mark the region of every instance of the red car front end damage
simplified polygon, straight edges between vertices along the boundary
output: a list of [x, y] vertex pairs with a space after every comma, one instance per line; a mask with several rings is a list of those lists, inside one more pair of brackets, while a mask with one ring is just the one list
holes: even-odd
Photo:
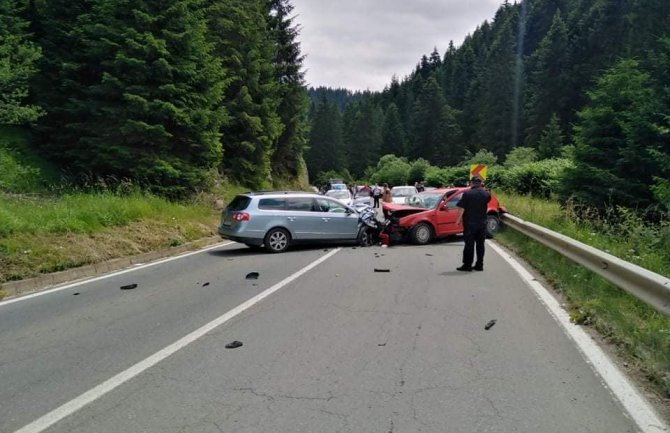
[[[463, 233], [463, 224], [457, 224], [458, 217], [461, 209], [456, 206], [461, 197], [463, 192], [468, 190], [468, 187], [437, 189], [416, 194], [407, 199], [407, 204], [403, 205], [387, 203], [383, 204], [384, 215], [391, 220], [391, 224], [394, 233], [393, 240], [407, 239], [417, 244], [425, 244], [435, 239]], [[500, 204], [496, 196], [493, 194], [488, 206], [487, 232], [489, 237], [493, 237], [500, 229], [500, 215], [506, 211]]]

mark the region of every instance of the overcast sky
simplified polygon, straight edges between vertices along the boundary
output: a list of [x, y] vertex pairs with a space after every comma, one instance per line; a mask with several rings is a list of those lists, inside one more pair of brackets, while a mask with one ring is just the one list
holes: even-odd
[[380, 91], [390, 83], [393, 73], [401, 80], [413, 70], [423, 54], [429, 55], [436, 46], [442, 57], [451, 39], [459, 47], [467, 33], [471, 33], [485, 20], [491, 21], [503, 0], [293, 0], [295, 21], [301, 28], [299, 39], [302, 53], [306, 55], [305, 64], [307, 86], [327, 86], [333, 88]]

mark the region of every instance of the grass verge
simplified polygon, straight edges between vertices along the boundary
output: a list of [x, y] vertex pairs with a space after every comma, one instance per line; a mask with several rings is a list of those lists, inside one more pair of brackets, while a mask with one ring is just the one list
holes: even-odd
[[[552, 250], [509, 228], [496, 237], [501, 243], [512, 249], [531, 264], [565, 297], [573, 322], [592, 327], [611, 343], [630, 369], [641, 374], [664, 399], [670, 398], [670, 319], [605, 280], [596, 274], [572, 262]], [[596, 218], [578, 219], [554, 202], [506, 194], [498, 194], [511, 214], [546, 227], [665, 276], [670, 275], [670, 242], [658, 244], [670, 236], [670, 224], [663, 222], [654, 226], [647, 226], [631, 214], [625, 214], [618, 224], [611, 225]]]
[[214, 235], [220, 212], [213, 209], [208, 197], [189, 203], [177, 203], [139, 192], [123, 195], [107, 192], [94, 193], [72, 193], [57, 197], [29, 196], [0, 196], [0, 283], [33, 277], [43, 273], [48, 273], [125, 256], [177, 246], [187, 242]]

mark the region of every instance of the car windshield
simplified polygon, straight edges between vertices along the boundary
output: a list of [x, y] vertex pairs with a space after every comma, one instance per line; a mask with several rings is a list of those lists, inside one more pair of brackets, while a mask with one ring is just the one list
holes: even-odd
[[391, 190], [391, 195], [394, 197], [406, 197], [416, 193], [416, 189], [413, 187], [396, 187]]
[[428, 209], [434, 208], [443, 197], [443, 193], [423, 192], [412, 195], [408, 198], [407, 202], [409, 206], [418, 207]]
[[350, 195], [348, 191], [344, 190], [333, 190], [327, 192], [326, 195], [337, 199], [349, 199]]

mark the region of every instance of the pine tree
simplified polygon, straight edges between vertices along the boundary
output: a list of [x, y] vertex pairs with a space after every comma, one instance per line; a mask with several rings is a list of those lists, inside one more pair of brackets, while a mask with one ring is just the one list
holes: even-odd
[[275, 46], [273, 63], [275, 71], [275, 79], [279, 85], [278, 92], [280, 100], [278, 108], [278, 113], [283, 126], [282, 132], [277, 139], [272, 156], [272, 172], [281, 178], [295, 178], [299, 175], [304, 148], [306, 144], [308, 123], [307, 115], [308, 99], [304, 86], [304, 72], [302, 68], [304, 57], [300, 51], [300, 44], [297, 40], [300, 31], [290, 16], [293, 10], [289, 0], [268, 0], [269, 12], [268, 22], [269, 32]]
[[41, 56], [41, 51], [31, 39], [29, 33], [29, 23], [21, 15], [23, 11], [16, 0], [0, 0], [0, 124], [13, 125], [21, 125], [33, 122], [39, 118], [43, 112], [41, 108], [28, 102], [29, 92], [29, 83], [36, 72], [36, 65]]
[[442, 90], [434, 78], [430, 78], [419, 95], [415, 103], [411, 119], [412, 128], [409, 143], [408, 154], [411, 159], [423, 158], [434, 164], [439, 164], [452, 161], [456, 154], [462, 153], [457, 149], [462, 143], [462, 137], [460, 127], [457, 122], [455, 113], [446, 103]]
[[373, 102], [370, 97], [358, 103], [353, 111], [353, 116], [347, 116], [348, 123], [345, 127], [347, 131], [345, 143], [345, 147], [348, 155], [348, 167], [351, 173], [355, 177], [361, 177], [368, 166], [373, 166], [381, 155], [383, 115], [382, 110]]
[[276, 80], [273, 62], [275, 48], [267, 34], [266, 0], [208, 0], [207, 13], [210, 39], [214, 45], [215, 55], [220, 58], [227, 73], [228, 85], [224, 95], [224, 105], [230, 116], [230, 120], [222, 129], [223, 157], [222, 172], [235, 181], [252, 188], [267, 187], [271, 181], [271, 160], [273, 147], [282, 132], [282, 122], [277, 112], [280, 101], [279, 86]]
[[517, 31], [517, 16], [516, 11], [512, 6], [502, 7], [496, 17], [496, 36], [492, 43], [486, 63], [485, 69], [481, 73], [481, 86], [477, 100], [473, 101], [477, 108], [474, 112], [476, 119], [474, 138], [477, 143], [484, 148], [493, 151], [497, 156], [501, 157], [518, 144], [513, 141], [515, 137], [515, 128], [519, 119], [514, 117], [514, 104], [520, 102], [515, 100], [514, 86], [519, 72], [516, 68], [517, 55], [516, 51]]
[[79, 33], [81, 28], [80, 19], [90, 13], [95, 0], [36, 0], [31, 9], [33, 20], [31, 24], [37, 42], [42, 52], [42, 57], [38, 63], [39, 72], [31, 84], [31, 92], [37, 103], [45, 109], [46, 114], [39, 119], [35, 129], [38, 146], [43, 155], [60, 164], [60, 167], [77, 169], [76, 157], [77, 151], [73, 150], [74, 156], [70, 156], [70, 146], [80, 138], [68, 126], [72, 121], [73, 116], [68, 106], [70, 98], [80, 98], [85, 87], [93, 83], [92, 78], [96, 75], [88, 70], [84, 54], [85, 50], [84, 43]]
[[560, 123], [557, 115], [554, 113], [551, 117], [549, 122], [546, 126], [540, 137], [537, 148], [540, 159], [546, 159], [559, 156], [564, 143], [564, 138], [562, 134]]
[[572, 194], [580, 201], [599, 208], [615, 205], [644, 208], [654, 200], [648, 185], [653, 183], [653, 177], [663, 172], [662, 162], [653, 154], [668, 141], [659, 127], [661, 100], [648, 73], [641, 70], [637, 61], [626, 59], [621, 61], [599, 78], [595, 89], [589, 93], [589, 104], [578, 113], [579, 121], [575, 128], [575, 157], [576, 167], [567, 173], [564, 195]]
[[395, 103], [391, 103], [387, 108], [382, 129], [382, 140], [380, 153], [383, 155], [389, 154], [393, 154], [397, 156], [405, 156], [406, 150], [406, 134], [402, 125], [399, 111]]
[[556, 12], [550, 29], [539, 45], [538, 49], [533, 55], [532, 63], [534, 68], [529, 75], [529, 82], [527, 90], [526, 123], [527, 124], [525, 141], [528, 146], [536, 146], [542, 130], [549, 121], [553, 113], [557, 113], [559, 118], [568, 117], [570, 109], [565, 95], [568, 82], [565, 72], [568, 68], [567, 52], [568, 48], [568, 39], [567, 28], [562, 19], [560, 12]]
[[68, 36], [81, 48], [78, 65], [63, 68], [61, 73], [72, 92], [67, 102], [56, 109], [63, 120], [67, 135], [54, 134], [53, 138], [73, 140], [58, 143], [71, 167], [78, 173], [105, 177], [130, 178], [148, 186], [154, 191], [172, 196], [182, 196], [206, 185], [210, 170], [220, 161], [221, 151], [218, 133], [224, 114], [217, 106], [220, 102], [223, 88], [221, 69], [205, 39], [206, 26], [196, 0], [100, 0], [89, 13], [80, 15]]
[[345, 165], [342, 149], [343, 149], [342, 122], [341, 115], [335, 103], [328, 101], [324, 95], [319, 102], [314, 108], [312, 115], [309, 142], [309, 148], [306, 155], [306, 162], [309, 173], [310, 181], [318, 177], [319, 173], [332, 170], [335, 171], [341, 171]]

